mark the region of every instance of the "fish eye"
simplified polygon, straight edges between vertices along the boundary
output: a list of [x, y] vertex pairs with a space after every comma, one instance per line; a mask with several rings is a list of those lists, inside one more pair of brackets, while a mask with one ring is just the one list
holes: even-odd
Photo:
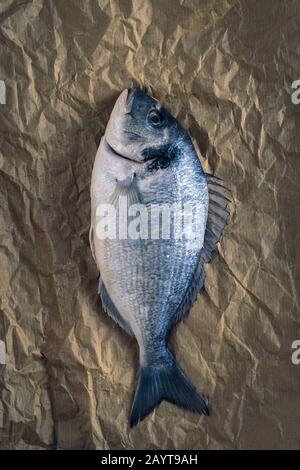
[[151, 110], [148, 115], [148, 121], [152, 127], [160, 127], [163, 123], [164, 119], [162, 115], [159, 111], [155, 110]]

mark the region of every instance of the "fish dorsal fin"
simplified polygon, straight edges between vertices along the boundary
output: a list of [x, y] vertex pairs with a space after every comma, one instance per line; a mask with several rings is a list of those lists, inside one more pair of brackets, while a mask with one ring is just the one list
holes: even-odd
[[222, 179], [210, 174], [206, 174], [206, 176], [208, 187], [209, 199], [208, 214], [203, 247], [200, 256], [200, 263], [209, 263], [213, 258], [215, 252], [216, 246], [220, 239], [228, 219], [229, 213], [227, 207], [230, 200], [224, 195], [230, 190], [221, 184]]
[[118, 310], [115, 306], [109, 295], [105, 286], [100, 276], [99, 283], [98, 292], [100, 296], [102, 303], [103, 308], [105, 312], [106, 313], [122, 328], [131, 336], [133, 336], [132, 330], [128, 324], [121, 315]]
[[175, 315], [171, 326], [178, 322], [190, 309], [196, 300], [198, 294], [203, 287], [205, 278], [205, 271], [204, 264], [209, 263], [212, 259], [218, 242], [221, 236], [229, 215], [229, 211], [227, 209], [228, 204], [230, 201], [225, 195], [229, 189], [222, 185], [219, 178], [209, 174], [206, 174], [209, 196], [209, 202], [207, 223], [204, 238], [204, 243], [200, 253], [198, 264], [186, 293], [186, 294]]

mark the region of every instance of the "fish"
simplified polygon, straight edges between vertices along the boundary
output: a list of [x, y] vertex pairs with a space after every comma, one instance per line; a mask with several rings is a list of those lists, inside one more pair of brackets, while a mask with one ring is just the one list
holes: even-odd
[[147, 416], [164, 400], [192, 412], [209, 416], [208, 399], [198, 391], [178, 364], [168, 345], [168, 337], [174, 326], [187, 314], [205, 283], [205, 265], [211, 261], [229, 216], [227, 190], [218, 177], [204, 172], [189, 134], [162, 103], [139, 88], [131, 88], [122, 91], [115, 103], [95, 158], [91, 181], [91, 222], [89, 238], [92, 254], [100, 272], [98, 292], [105, 312], [129, 335], [136, 339], [139, 349], [139, 371], [129, 421], [131, 428]]

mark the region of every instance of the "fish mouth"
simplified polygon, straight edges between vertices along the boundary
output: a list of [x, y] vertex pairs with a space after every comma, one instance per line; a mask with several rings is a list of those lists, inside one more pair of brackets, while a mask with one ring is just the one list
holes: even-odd
[[134, 98], [134, 96], [136, 93], [138, 89], [139, 88], [133, 87], [135, 88], [130, 88], [126, 91], [128, 91], [126, 102], [126, 104], [129, 108], [132, 103]]
[[133, 105], [138, 107], [150, 108], [152, 105], [159, 103], [157, 99], [149, 95], [142, 89], [137, 87], [132, 87], [134, 88], [128, 88], [127, 90], [126, 105], [126, 113], [124, 114], [128, 114], [130, 115], [133, 109]]
[[133, 103], [139, 89], [134, 87], [135, 88], [131, 88], [127, 89], [126, 107], [126, 111], [125, 115], [131, 115], [132, 107], [133, 107]]
[[127, 89], [127, 94], [126, 105], [132, 105], [133, 100], [136, 96], [137, 94], [137, 99], [144, 100], [152, 100], [153, 102], [157, 102], [159, 101], [148, 93], [146, 87], [138, 88], [140, 87], [133, 87]]

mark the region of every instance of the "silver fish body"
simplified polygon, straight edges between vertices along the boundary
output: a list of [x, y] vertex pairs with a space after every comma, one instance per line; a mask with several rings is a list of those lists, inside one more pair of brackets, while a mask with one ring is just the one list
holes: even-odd
[[[146, 416], [164, 399], [190, 410], [208, 414], [207, 404], [179, 367], [166, 345], [166, 338], [173, 325], [189, 310], [204, 282], [204, 263], [209, 261], [214, 247], [220, 236], [220, 220], [225, 221], [226, 204], [221, 185], [214, 180], [210, 180], [215, 186], [215, 213], [219, 214], [219, 225], [214, 224], [215, 218], [209, 222], [209, 194], [208, 179], [201, 166], [189, 136], [173, 117], [156, 100], [135, 89], [129, 93], [125, 90], [117, 101], [95, 159], [91, 187], [92, 216], [91, 223], [91, 247], [101, 275], [99, 290], [104, 308], [123, 329], [136, 338], [140, 352], [140, 369], [138, 383], [131, 414], [131, 427]], [[142, 216], [147, 222], [139, 232], [130, 230], [130, 223], [134, 220], [133, 216], [122, 219], [132, 208], [139, 209], [131, 214]], [[106, 237], [96, 231], [104, 217], [103, 213], [113, 229]], [[167, 230], [163, 233], [162, 216], [166, 216]]]

